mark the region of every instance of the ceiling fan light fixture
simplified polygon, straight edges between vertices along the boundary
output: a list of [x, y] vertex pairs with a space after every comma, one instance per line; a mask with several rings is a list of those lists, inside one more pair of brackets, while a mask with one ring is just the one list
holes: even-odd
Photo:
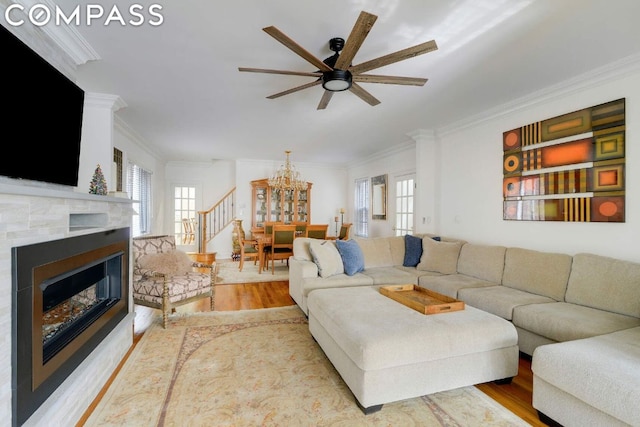
[[323, 81], [322, 85], [324, 89], [333, 92], [337, 92], [346, 90], [350, 88], [352, 84], [352, 74], [347, 70], [343, 70], [335, 69], [331, 71], [324, 72], [322, 78]]

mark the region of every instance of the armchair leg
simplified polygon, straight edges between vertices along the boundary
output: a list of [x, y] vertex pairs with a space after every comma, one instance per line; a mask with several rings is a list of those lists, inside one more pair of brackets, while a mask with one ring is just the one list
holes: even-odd
[[[213, 311], [215, 310], [215, 284], [217, 277], [219, 266], [215, 263], [214, 263], [211, 269], [211, 289], [210, 306], [210, 310]], [[242, 259], [241, 262], [242, 264]]]
[[165, 329], [167, 328], [169, 312], [170, 308], [169, 297], [168, 285], [166, 281], [166, 276], [164, 280], [165, 280], [163, 288], [162, 304], [163, 324], [163, 328]]

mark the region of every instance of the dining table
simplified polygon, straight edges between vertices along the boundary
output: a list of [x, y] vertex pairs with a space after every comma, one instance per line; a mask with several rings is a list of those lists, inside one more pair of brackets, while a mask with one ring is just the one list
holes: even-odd
[[[272, 242], [272, 235], [263, 233], [252, 233], [252, 238], [257, 242], [258, 246], [259, 255], [258, 259], [259, 265], [259, 275], [265, 267], [265, 262], [266, 258], [264, 248], [270, 246]], [[302, 232], [298, 233], [297, 231], [296, 237], [304, 237], [304, 234]]]
[[261, 233], [253, 233], [253, 239], [257, 242], [258, 246], [259, 255], [258, 259], [259, 263], [259, 273], [263, 273], [262, 272], [265, 266], [265, 253], [264, 248], [270, 246], [272, 242], [272, 236], [267, 234]]

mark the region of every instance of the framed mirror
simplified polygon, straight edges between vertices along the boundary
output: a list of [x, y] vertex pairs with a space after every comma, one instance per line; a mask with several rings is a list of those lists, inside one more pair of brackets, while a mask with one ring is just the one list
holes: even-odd
[[387, 206], [387, 174], [371, 178], [371, 185], [372, 193], [371, 198], [372, 220], [386, 220]]

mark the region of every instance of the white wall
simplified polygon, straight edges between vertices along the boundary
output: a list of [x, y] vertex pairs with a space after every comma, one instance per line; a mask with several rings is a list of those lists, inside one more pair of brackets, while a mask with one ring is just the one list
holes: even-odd
[[[123, 174], [126, 174], [126, 166], [128, 162], [132, 162], [149, 171], [152, 172], [152, 184], [154, 191], [152, 199], [152, 229], [151, 234], [164, 234], [171, 231], [170, 227], [167, 231], [165, 224], [165, 213], [163, 208], [165, 205], [165, 178], [164, 161], [156, 155], [152, 149], [148, 147], [147, 143], [121, 120], [117, 117], [117, 113], [114, 119], [115, 125], [115, 130], [113, 140], [113, 146], [117, 148], [123, 152]], [[113, 159], [113, 149], [110, 151], [110, 159]], [[123, 188], [127, 177], [123, 176]], [[105, 176], [109, 176], [105, 172]]]
[[[376, 154], [357, 163], [350, 165], [348, 172], [348, 201], [347, 216], [352, 219], [354, 210], [355, 179], [370, 178], [380, 175], [387, 174], [387, 220], [373, 220], [369, 216], [369, 238], [395, 235], [393, 228], [395, 224], [395, 179], [403, 175], [416, 172], [416, 143], [408, 138], [408, 142]], [[345, 222], [353, 222], [345, 220]]]
[[[640, 151], [639, 146], [640, 112], [637, 106], [640, 101], [640, 72], [618, 78], [602, 79], [591, 84], [582, 81], [581, 87], [529, 101], [527, 106], [517, 106], [493, 118], [465, 128], [451, 131], [438, 137], [441, 167], [440, 174], [437, 178], [440, 190], [439, 233], [478, 243], [496, 244], [572, 254], [580, 252], [587, 252], [640, 262], [640, 247], [636, 241], [640, 233]], [[626, 223], [580, 223], [525, 221], [506, 221], [502, 219], [502, 136], [503, 132], [531, 123], [618, 99], [626, 97]]]

